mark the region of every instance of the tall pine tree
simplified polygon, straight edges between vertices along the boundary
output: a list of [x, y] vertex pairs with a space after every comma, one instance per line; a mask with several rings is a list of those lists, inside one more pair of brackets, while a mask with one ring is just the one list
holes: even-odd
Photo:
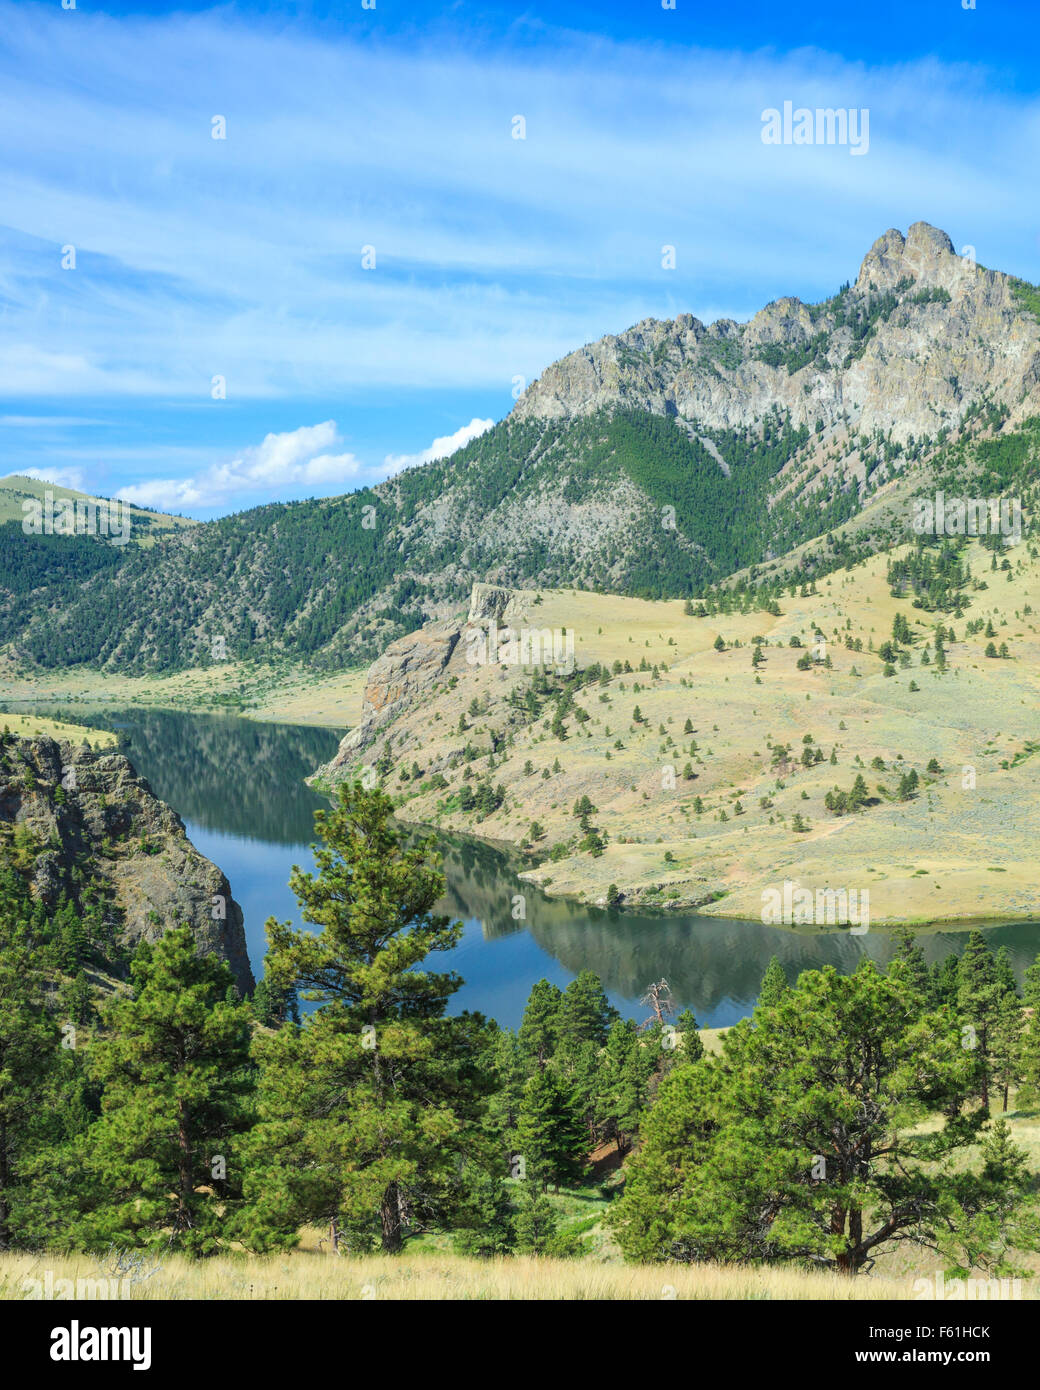
[[329, 1222], [334, 1247], [342, 1233], [356, 1249], [378, 1244], [388, 1253], [398, 1252], [409, 1234], [447, 1222], [473, 1191], [463, 1172], [466, 1163], [494, 1166], [501, 1158], [484, 1123], [493, 1076], [483, 1062], [490, 1041], [488, 1027], [479, 1015], [445, 1018], [446, 1006], [463, 981], [456, 973], [419, 969], [428, 955], [454, 947], [462, 925], [432, 911], [445, 887], [431, 841], [409, 845], [392, 820], [393, 802], [381, 792], [343, 784], [334, 809], [315, 813], [317, 875], [294, 869], [290, 882], [306, 920], [320, 929], [314, 934], [269, 920], [267, 969], [273, 991], [299, 990], [303, 999], [319, 1005], [298, 1028], [290, 1024], [257, 1041], [259, 1122], [251, 1135], [246, 1190], [250, 1202], [241, 1232], [247, 1245], [262, 1249], [291, 1245], [305, 1222]]

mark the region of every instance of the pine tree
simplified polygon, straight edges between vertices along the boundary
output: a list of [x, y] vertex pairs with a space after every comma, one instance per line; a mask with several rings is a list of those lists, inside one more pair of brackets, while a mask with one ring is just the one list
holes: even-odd
[[868, 790], [862, 774], [857, 774], [851, 790], [848, 795], [848, 806], [850, 811], [856, 811], [865, 806], [869, 798]]
[[1001, 1111], [1008, 1112], [1010, 1088], [1019, 1084], [1023, 1074], [1023, 1060], [1022, 1045], [1025, 1022], [1020, 1004], [1015, 994], [1004, 992], [1000, 996], [992, 1029], [991, 1041], [993, 1081], [1001, 1092]]
[[483, 1065], [493, 1077], [494, 1087], [488, 1099], [488, 1124], [504, 1148], [514, 1148], [513, 1136], [518, 1119], [523, 1090], [528, 1078], [528, 1068], [516, 1034], [508, 1029], [494, 1028]]
[[1026, 970], [1024, 980], [1024, 1002], [1027, 1009], [1031, 1011], [1021, 1039], [1019, 1063], [1023, 1088], [1023, 1097], [1033, 1103], [1040, 1098], [1040, 954], [1034, 963]]
[[1018, 995], [1018, 988], [1014, 970], [1007, 947], [1002, 945], [998, 949], [994, 958], [994, 978], [1002, 993], [1008, 994], [1017, 999]]
[[599, 977], [591, 970], [583, 970], [565, 989], [559, 1001], [556, 1017], [557, 1037], [560, 1043], [589, 1041], [602, 1046], [612, 1024], [621, 1015], [609, 1002]]
[[452, 1212], [465, 1203], [459, 1163], [494, 1164], [494, 1140], [485, 1130], [487, 1096], [494, 1082], [484, 1065], [490, 1032], [479, 1014], [444, 1018], [447, 1003], [463, 982], [457, 974], [417, 968], [431, 952], [448, 950], [458, 942], [462, 925], [432, 911], [445, 886], [431, 840], [408, 845], [392, 820], [393, 802], [380, 792], [343, 784], [335, 808], [315, 814], [317, 876], [294, 869], [290, 882], [305, 920], [321, 928], [315, 935], [269, 919], [267, 971], [274, 987], [299, 989], [303, 999], [320, 1005], [302, 1023], [257, 1040], [259, 1122], [250, 1137], [245, 1193], [250, 1202], [242, 1228], [245, 1243], [258, 1250], [294, 1244], [304, 1222], [329, 1222], [334, 1247], [342, 1230], [348, 1244], [362, 1250], [377, 1242], [389, 1254], [400, 1250], [407, 1235], [429, 1224], [450, 1224]]
[[548, 1252], [557, 1233], [558, 1223], [553, 1205], [535, 1183], [528, 1181], [520, 1184], [518, 1195], [518, 1209], [513, 1221], [517, 1251], [524, 1254], [544, 1254]]
[[550, 1068], [536, 1071], [524, 1088], [516, 1134], [517, 1149], [524, 1162], [527, 1177], [539, 1180], [544, 1191], [550, 1183], [556, 1186], [580, 1183], [586, 1171], [587, 1137], [578, 1106]]
[[904, 925], [895, 932], [896, 950], [892, 960], [902, 962], [905, 967], [905, 972], [920, 1000], [920, 1006], [923, 1010], [928, 1004], [931, 994], [929, 973], [923, 950], [917, 943], [914, 933]]
[[214, 956], [198, 957], [190, 927], [170, 929], [157, 943], [139, 945], [131, 965], [132, 996], [116, 995], [103, 1007], [104, 1035], [90, 1046], [90, 1070], [104, 1086], [101, 1116], [87, 1134], [87, 1162], [105, 1199], [84, 1223], [88, 1244], [160, 1244], [196, 1255], [212, 1254], [226, 1237], [241, 1184], [238, 1137], [249, 1122], [245, 1099], [250, 1088], [248, 1015], [245, 1007], [224, 1002], [233, 978], [226, 964]]
[[704, 1045], [700, 1035], [697, 1021], [693, 1011], [687, 1008], [680, 1012], [676, 1019], [675, 1027], [680, 1039], [680, 1044], [676, 1054], [676, 1060], [691, 1062], [698, 1060], [704, 1055]]
[[[972, 1058], [963, 1050], [956, 1021], [939, 1014], [919, 1014], [901, 961], [885, 976], [867, 959], [849, 976], [830, 968], [804, 972], [778, 1005], [726, 1031], [720, 1057], [669, 1073], [643, 1126], [641, 1148], [628, 1162], [626, 1189], [608, 1217], [627, 1258], [648, 1259], [815, 1262], [854, 1275], [894, 1240], [912, 1241], [966, 1258], [960, 1233], [947, 1219], [954, 1205], [971, 1215], [971, 1260], [993, 1258], [975, 1237], [1017, 1200], [1006, 1182], [964, 1170], [963, 1159], [985, 1121], [982, 1110], [961, 1114], [959, 1105], [974, 1082]], [[926, 1117], [948, 1115], [956, 1107], [956, 1116], [926, 1133], [918, 1128]]]
[[455, 1219], [453, 1246], [462, 1255], [488, 1258], [508, 1253], [515, 1241], [513, 1214], [507, 1185], [501, 1175], [480, 1164], [464, 1164], [461, 1172], [460, 1183], [463, 1193]]
[[561, 990], [543, 978], [533, 986], [526, 1005], [519, 1032], [519, 1043], [521, 1050], [530, 1064], [544, 1067], [555, 1052], [559, 1034], [559, 1014], [562, 997]]
[[956, 1007], [958, 987], [958, 958], [954, 953], [950, 953], [940, 962], [934, 963], [929, 972], [929, 989], [930, 999], [933, 1007], [947, 1006], [951, 1008]]
[[1005, 992], [997, 980], [994, 960], [981, 931], [971, 931], [967, 945], [958, 962], [958, 980], [957, 1005], [962, 1023], [969, 1025], [973, 1030], [974, 1052], [977, 1059], [979, 1094], [983, 1107], [988, 1109], [992, 1061], [993, 1031], [996, 1022], [1000, 998]]
[[779, 1003], [788, 988], [786, 977], [778, 957], [774, 954], [769, 962], [761, 984], [757, 1003], [757, 1007], [772, 1007]]
[[31, 936], [24, 932], [5, 902], [0, 924], [0, 1252], [30, 1245], [26, 1230], [35, 1200], [42, 1195], [33, 1189], [40, 1175], [34, 1164], [50, 1138], [47, 1127], [48, 1109], [55, 1104], [62, 1071], [58, 1024], [44, 1006], [46, 978], [33, 957], [39, 955]]

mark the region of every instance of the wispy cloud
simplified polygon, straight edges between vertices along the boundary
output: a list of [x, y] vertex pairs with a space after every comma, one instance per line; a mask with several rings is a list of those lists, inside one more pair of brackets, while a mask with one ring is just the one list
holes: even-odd
[[36, 480], [77, 491], [82, 491], [84, 487], [84, 476], [81, 470], [77, 469], [49, 468], [30, 467], [23, 470], [20, 476], [31, 478]]
[[[859, 258], [880, 232], [924, 217], [975, 247], [979, 260], [1040, 279], [1035, 209], [1021, 194], [1023, 170], [1033, 168], [1040, 122], [1036, 92], [1002, 90], [998, 74], [933, 61], [870, 66], [816, 50], [737, 52], [546, 32], [540, 42], [486, 44], [460, 8], [455, 26], [383, 37], [238, 9], [123, 16], [0, 0], [0, 124], [9, 134], [0, 153], [0, 302], [3, 306], [0, 393], [12, 417], [33, 418], [26, 401], [73, 402], [83, 411], [124, 403], [141, 411], [211, 403], [213, 377], [226, 379], [227, 409], [291, 406], [311, 420], [350, 408], [353, 441], [374, 391], [451, 393], [456, 419], [484, 407], [465, 393], [508, 393], [566, 352], [648, 316], [744, 317], [779, 293], [821, 297], [856, 272]], [[853, 160], [844, 148], [763, 146], [760, 113], [789, 99], [801, 105], [870, 109], [870, 154]], [[153, 503], [255, 495], [261, 459], [242, 458], [226, 472], [185, 462], [178, 477], [132, 484]], [[366, 468], [331, 447], [290, 465], [316, 486]], [[203, 411], [180, 431], [184, 456], [228, 438]], [[364, 451], [393, 468], [417, 458], [391, 437]], [[226, 118], [226, 140], [211, 139], [213, 116]], [[662, 267], [663, 246], [675, 246], [676, 270]], [[514, 117], [524, 117], [526, 139], [513, 139]], [[154, 458], [153, 437], [142, 429], [141, 450]]]
[[0, 427], [27, 429], [65, 428], [72, 427], [76, 428], [97, 425], [103, 422], [90, 417], [84, 417], [53, 415], [34, 416], [20, 415], [0, 415]]
[[[1036, 148], [1037, 103], [990, 89], [981, 75], [931, 64], [871, 70], [818, 52], [730, 54], [562, 38], [554, 48], [487, 53], [459, 38], [458, 47], [355, 42], [240, 18], [234, 11], [116, 19], [22, 3], [0, 5], [6, 55], [0, 62], [0, 122], [20, 137], [4, 145], [4, 220], [12, 235], [0, 269], [0, 288], [10, 297], [2, 369], [10, 389], [28, 394], [207, 394], [214, 373], [227, 377], [229, 397], [310, 396], [327, 389], [503, 382], [535, 373], [558, 353], [676, 301], [676, 310], [740, 312], [750, 294], [848, 274], [870, 231], [921, 217], [959, 224], [952, 230], [979, 247], [1020, 238], [1020, 260], [1035, 253], [1035, 217], [1013, 193]], [[845, 150], [763, 147], [759, 113], [790, 98], [807, 105], [868, 106], [872, 111], [870, 157], [851, 161]], [[678, 274], [661, 270], [662, 244], [677, 246]], [[227, 139], [211, 139], [212, 116], [226, 117]], [[76, 269], [61, 269], [62, 247], [75, 246]], [[526, 140], [511, 138], [514, 115], [525, 117]], [[375, 247], [375, 268], [362, 268], [362, 247]]]

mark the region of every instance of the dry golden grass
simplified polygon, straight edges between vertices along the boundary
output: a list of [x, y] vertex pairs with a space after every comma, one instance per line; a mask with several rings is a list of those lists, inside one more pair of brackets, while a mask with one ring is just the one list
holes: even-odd
[[0, 715], [0, 728], [7, 727], [12, 733], [22, 737], [46, 736], [60, 741], [68, 741], [78, 745], [85, 739], [95, 746], [112, 747], [116, 742], [116, 735], [111, 732], [27, 714], [9, 713]]
[[8, 660], [0, 662], [0, 701], [31, 701], [44, 705], [83, 704], [88, 719], [90, 706], [136, 706], [187, 710], [191, 712], [228, 710], [258, 720], [341, 728], [353, 727], [360, 717], [366, 670], [360, 667], [324, 675], [297, 669], [247, 666], [231, 661], [160, 677], [113, 676], [89, 670], [49, 671], [44, 675], [21, 675]]
[[[810, 1301], [912, 1299], [913, 1279], [845, 1278], [824, 1273], [802, 1273], [787, 1269], [746, 1269], [717, 1266], [634, 1266], [522, 1256], [484, 1261], [434, 1253], [398, 1256], [338, 1257], [303, 1248], [286, 1256], [223, 1258], [194, 1262], [178, 1257], [166, 1258], [158, 1272], [130, 1288], [129, 1298], [148, 1300], [219, 1300], [374, 1299], [438, 1301], [443, 1300], [737, 1300], [794, 1299]], [[25, 1299], [49, 1269], [52, 1279], [98, 1279], [99, 1267], [87, 1257], [0, 1255], [0, 1299]], [[1024, 1298], [1035, 1294], [1025, 1286]]]
[[[400, 784], [410, 799], [405, 816], [511, 843], [523, 840], [533, 819], [545, 830], [538, 848], [578, 843], [573, 804], [586, 794], [597, 808], [594, 821], [609, 841], [600, 858], [579, 852], [523, 875], [552, 893], [600, 902], [613, 881], [631, 906], [638, 901], [732, 917], [761, 918], [763, 891], [789, 879], [811, 888], [832, 885], [869, 890], [871, 922], [939, 922], [1034, 916], [1040, 909], [1032, 848], [1040, 831], [1035, 712], [1040, 692], [1040, 636], [1035, 609], [1040, 567], [1020, 546], [1010, 575], [989, 570], [989, 555], [974, 544], [966, 552], [974, 575], [985, 581], [962, 620], [920, 610], [889, 593], [885, 554], [823, 578], [816, 595], [781, 598], [779, 618], [764, 612], [689, 618], [679, 601], [656, 602], [569, 591], [519, 595], [517, 626], [565, 628], [574, 634], [576, 662], [658, 663], [660, 679], [635, 671], [582, 691], [576, 700], [589, 719], [571, 722], [565, 742], [553, 737], [544, 716], [500, 749], [492, 780], [508, 789], [502, 809], [478, 823], [462, 811], [437, 816], [447, 792]], [[469, 666], [461, 656], [448, 669], [457, 676], [392, 725], [394, 755], [403, 764], [439, 768], [468, 740], [482, 750], [509, 713], [503, 702], [514, 682], [531, 678], [518, 668]], [[886, 678], [875, 650], [890, 637], [895, 614], [907, 616], [915, 636], [911, 665]], [[824, 796], [834, 784], [847, 789], [861, 771], [876, 802], [866, 814], [836, 818], [824, 810]], [[823, 750], [824, 762], [777, 776], [768, 745], [788, 744], [798, 760], [806, 733]], [[957, 630], [945, 677], [920, 659], [938, 621]], [[991, 620], [1012, 659], [986, 660], [984, 633], [967, 636], [968, 618]], [[796, 661], [820, 630], [833, 667], [798, 671]], [[894, 797], [901, 769], [913, 766], [926, 783], [910, 804]], [[769, 640], [759, 682], [751, 663], [751, 637]], [[457, 728], [474, 695], [487, 706], [464, 735]], [[807, 834], [792, 830], [795, 813], [809, 820]], [[845, 636], [862, 641], [861, 653], [846, 649]], [[448, 768], [450, 790], [457, 790], [460, 770]], [[716, 637], [743, 645], [715, 651]], [[933, 757], [943, 771], [926, 774]]]

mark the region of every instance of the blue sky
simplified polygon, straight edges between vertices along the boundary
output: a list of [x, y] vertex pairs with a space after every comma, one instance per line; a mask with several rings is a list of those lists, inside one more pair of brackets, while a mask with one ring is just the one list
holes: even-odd
[[[0, 2], [0, 449], [0, 472], [21, 471], [205, 518], [276, 499], [345, 492], [422, 458], [441, 455], [509, 412], [515, 387], [568, 351], [647, 317], [746, 318], [779, 294], [819, 300], [855, 275], [865, 250], [887, 228], [927, 219], [987, 264], [1039, 281], [1040, 6], [991, 0], [901, 3], [714, 6], [691, 0], [516, 5], [376, 2], [210, 5]], [[785, 103], [869, 110], [869, 148], [764, 145], [761, 112]], [[663, 246], [675, 246], [675, 269], [662, 268]], [[226, 399], [213, 399], [213, 377], [226, 380]], [[212, 139], [216, 116], [226, 120], [226, 140]], [[514, 117], [524, 116], [526, 139], [513, 139]]]

